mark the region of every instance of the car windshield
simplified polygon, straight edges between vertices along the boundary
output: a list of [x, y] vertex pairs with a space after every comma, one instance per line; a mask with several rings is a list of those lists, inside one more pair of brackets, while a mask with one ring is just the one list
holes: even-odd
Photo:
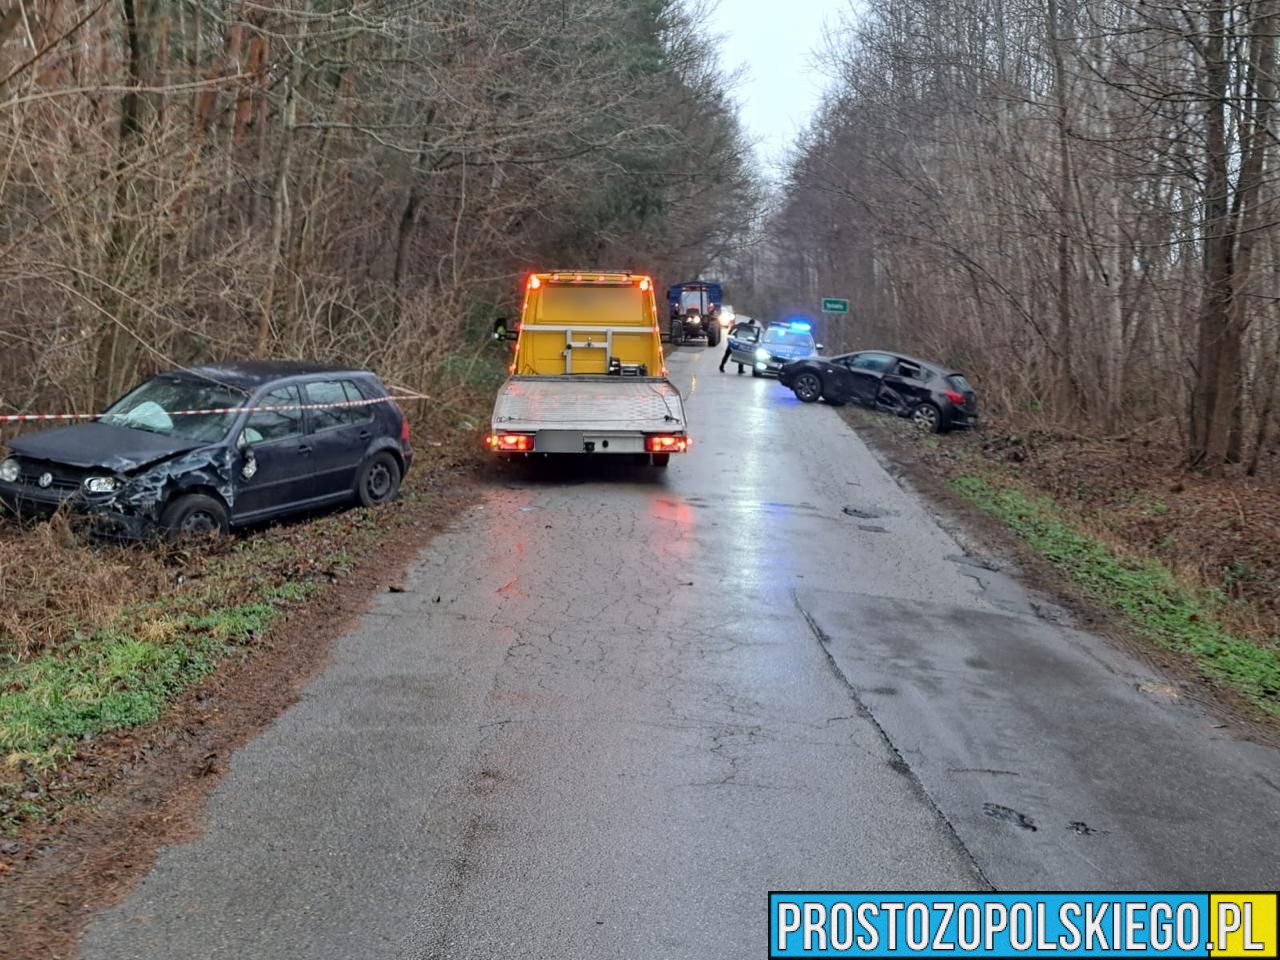
[[106, 410], [100, 418], [101, 422], [182, 439], [203, 442], [215, 442], [225, 437], [236, 414], [234, 409], [222, 413], [178, 415], [176, 411], [238, 408], [246, 401], [247, 394], [235, 388], [207, 381], [175, 376], [158, 376], [144, 383]]
[[803, 347], [813, 350], [814, 340], [810, 334], [781, 327], [772, 327], [767, 330], [763, 339], [763, 343], [768, 344]]

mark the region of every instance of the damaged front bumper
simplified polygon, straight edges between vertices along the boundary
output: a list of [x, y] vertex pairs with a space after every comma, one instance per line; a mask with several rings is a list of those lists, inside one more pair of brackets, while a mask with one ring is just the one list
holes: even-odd
[[6, 510], [16, 516], [46, 516], [56, 512], [62, 505], [76, 498], [77, 493], [50, 489], [46, 489], [22, 483], [0, 481], [0, 501]]
[[25, 483], [9, 483], [0, 481], [0, 501], [7, 512], [20, 519], [48, 518], [61, 509], [85, 523], [92, 534], [114, 539], [147, 539], [157, 533], [159, 524], [155, 502], [124, 506], [119, 503], [120, 494], [91, 495], [81, 491], [47, 490]]

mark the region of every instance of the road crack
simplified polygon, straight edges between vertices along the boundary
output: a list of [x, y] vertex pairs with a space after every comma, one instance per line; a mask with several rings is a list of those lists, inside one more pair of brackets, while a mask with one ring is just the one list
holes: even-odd
[[955, 826], [924, 786], [922, 782], [893, 741], [836, 662], [830, 651], [830, 638], [802, 603], [798, 591], [792, 590], [793, 601], [796, 608], [805, 621], [824, 654], [829, 667], [840, 682], [846, 689], [855, 706], [858, 716], [868, 721], [877, 732], [891, 754], [890, 765], [908, 779], [917, 795], [928, 805], [970, 864], [980, 882], [990, 889], [995, 887], [970, 849], [961, 837]]

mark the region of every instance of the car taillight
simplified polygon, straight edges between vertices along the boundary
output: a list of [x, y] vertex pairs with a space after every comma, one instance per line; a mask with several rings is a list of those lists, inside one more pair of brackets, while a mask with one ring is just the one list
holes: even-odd
[[532, 452], [534, 448], [534, 436], [526, 434], [498, 434], [486, 436], [485, 441], [487, 446], [497, 452]]
[[645, 445], [646, 453], [668, 453], [677, 452], [682, 453], [688, 450], [689, 442], [688, 437], [681, 435], [664, 435], [657, 434], [646, 436]]
[[965, 406], [967, 402], [965, 396], [953, 390], [948, 389], [944, 393], [951, 402], [959, 406]]
[[402, 413], [402, 423], [400, 433], [400, 440], [406, 444], [410, 442], [410, 427], [408, 419]]

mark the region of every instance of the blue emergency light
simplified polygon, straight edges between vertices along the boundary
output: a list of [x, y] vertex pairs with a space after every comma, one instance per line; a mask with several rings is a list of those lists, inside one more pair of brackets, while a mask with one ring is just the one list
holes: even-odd
[[812, 328], [811, 324], [804, 321], [791, 321], [789, 324], [790, 329], [796, 332], [810, 332]]

